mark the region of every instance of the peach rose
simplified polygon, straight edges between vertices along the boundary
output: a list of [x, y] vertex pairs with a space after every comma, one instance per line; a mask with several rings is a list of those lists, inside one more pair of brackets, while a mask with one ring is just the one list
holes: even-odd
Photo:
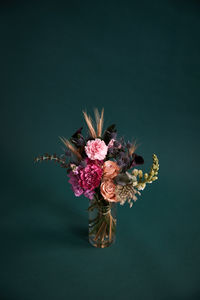
[[105, 161], [103, 165], [103, 177], [105, 178], [109, 178], [111, 179], [115, 177], [119, 174], [120, 169], [116, 162], [115, 162], [108, 160], [109, 161]]
[[113, 181], [112, 179], [106, 179], [102, 181], [100, 188], [101, 193], [105, 200], [109, 201], [110, 202], [117, 202], [116, 194], [115, 192], [116, 186]]

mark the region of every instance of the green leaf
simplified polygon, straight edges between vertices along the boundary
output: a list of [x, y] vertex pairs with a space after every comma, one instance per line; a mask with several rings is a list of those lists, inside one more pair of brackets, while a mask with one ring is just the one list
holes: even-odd
[[122, 173], [118, 175], [114, 178], [114, 180], [115, 184], [124, 186], [128, 184], [131, 184], [132, 182], [132, 178], [130, 178], [126, 173]]

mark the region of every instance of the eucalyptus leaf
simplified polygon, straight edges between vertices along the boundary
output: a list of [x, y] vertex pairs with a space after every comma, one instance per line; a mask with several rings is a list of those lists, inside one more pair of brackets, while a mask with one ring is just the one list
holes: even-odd
[[133, 180], [132, 177], [128, 176], [126, 173], [122, 173], [118, 175], [114, 178], [115, 185], [116, 184], [124, 186], [128, 184], [131, 184]]

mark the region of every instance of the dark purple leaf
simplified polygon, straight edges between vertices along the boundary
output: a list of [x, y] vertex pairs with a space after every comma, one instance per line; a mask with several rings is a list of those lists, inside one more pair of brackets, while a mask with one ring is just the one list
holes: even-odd
[[132, 159], [131, 168], [137, 165], [139, 165], [144, 164], [144, 160], [142, 156], [140, 156], [135, 153], [132, 155]]

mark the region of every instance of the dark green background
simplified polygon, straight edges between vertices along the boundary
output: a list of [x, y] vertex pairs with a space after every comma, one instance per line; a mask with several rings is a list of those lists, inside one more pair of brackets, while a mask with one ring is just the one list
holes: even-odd
[[[81, 299], [173, 299], [200, 299], [200, 237], [199, 158], [200, 62], [200, 1], [175, 1], [3, 1], [0, 6], [0, 31], [1, 109], [0, 113], [1, 129], [0, 269], [0, 300]], [[33, 157], [44, 152], [61, 153], [63, 148], [57, 136], [68, 137], [83, 124], [82, 108], [92, 113], [94, 107], [105, 108], [105, 125], [116, 122], [119, 135], [124, 135], [127, 139], [136, 138], [140, 146], [137, 152], [145, 157], [145, 170], [150, 168], [152, 152], [156, 153], [160, 160], [160, 180], [147, 188], [131, 210], [127, 205], [118, 208], [118, 223], [116, 244], [106, 249], [96, 249], [89, 245], [87, 239], [87, 212], [88, 200], [83, 197], [77, 198], [73, 195], [64, 170], [50, 162], [37, 165], [33, 164]]]

